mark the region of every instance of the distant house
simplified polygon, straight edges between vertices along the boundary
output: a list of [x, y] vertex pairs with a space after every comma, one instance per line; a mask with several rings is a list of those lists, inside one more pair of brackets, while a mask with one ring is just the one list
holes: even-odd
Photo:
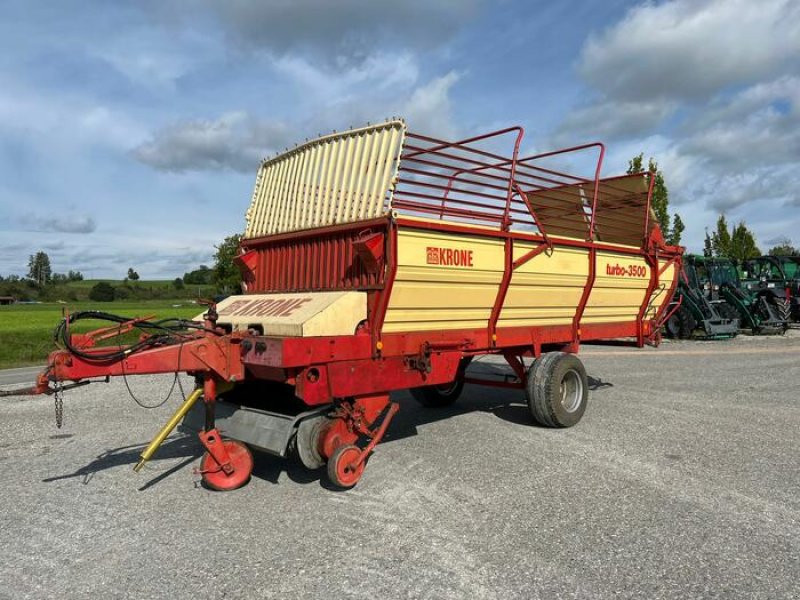
[[16, 303], [16, 298], [12, 296], [0, 296], [0, 305], [8, 305]]

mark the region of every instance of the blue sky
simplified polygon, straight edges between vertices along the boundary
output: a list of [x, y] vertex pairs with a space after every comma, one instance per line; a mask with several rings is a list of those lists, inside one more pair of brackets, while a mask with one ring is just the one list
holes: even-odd
[[172, 278], [211, 260], [214, 244], [242, 229], [259, 159], [311, 136], [396, 115], [405, 116], [412, 130], [455, 138], [519, 123], [526, 128], [526, 149], [544, 150], [586, 141], [604, 141], [608, 148], [603, 175], [624, 173], [629, 158], [641, 152], [658, 160], [670, 191], [670, 205], [688, 225], [683, 242], [692, 250], [701, 250], [704, 231], [722, 210], [733, 223], [744, 218], [763, 250], [785, 238], [800, 245], [800, 4], [792, 0], [676, 0], [661, 2], [410, 0], [405, 2], [302, 0], [245, 1], [37, 2], [1, 2], [0, 41], [0, 275], [25, 274], [29, 254], [46, 250], [56, 272], [78, 269], [90, 278], [122, 278], [131, 266], [144, 278]]

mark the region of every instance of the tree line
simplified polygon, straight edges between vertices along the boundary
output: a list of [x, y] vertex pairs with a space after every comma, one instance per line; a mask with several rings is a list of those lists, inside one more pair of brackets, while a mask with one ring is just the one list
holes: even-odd
[[[230, 294], [240, 292], [239, 272], [234, 262], [241, 236], [233, 235], [225, 238], [222, 243], [215, 247], [214, 262], [212, 268], [204, 265], [173, 280], [169, 287], [140, 284], [140, 274], [131, 266], [121, 284], [115, 285], [108, 281], [99, 281], [87, 292], [90, 300], [102, 302], [117, 300], [186, 297], [197, 295]], [[83, 281], [84, 277], [80, 271], [70, 270], [65, 274], [53, 272], [48, 254], [42, 250], [29, 256], [27, 276], [23, 277], [16, 275], [0, 276], [0, 296], [12, 296], [20, 300], [78, 300], [85, 291], [69, 287], [69, 283]]]

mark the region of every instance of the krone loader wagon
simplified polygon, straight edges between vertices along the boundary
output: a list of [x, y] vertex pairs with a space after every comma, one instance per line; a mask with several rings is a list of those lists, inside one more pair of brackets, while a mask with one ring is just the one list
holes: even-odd
[[[100, 377], [153, 373], [189, 372], [198, 385], [142, 454], [137, 471], [178, 423], [197, 430], [206, 451], [199, 467], [206, 485], [217, 490], [236, 489], [248, 481], [254, 464], [251, 448], [281, 456], [295, 451], [306, 468], [326, 468], [331, 483], [344, 489], [355, 485], [398, 408], [389, 393], [407, 388], [424, 407], [443, 407], [457, 400], [466, 382], [524, 389], [532, 419], [547, 427], [570, 427], [579, 421], [587, 408], [587, 373], [576, 355], [582, 341], [628, 338], [634, 345], [657, 344], [679, 273], [682, 248], [666, 245], [649, 206], [654, 179], [646, 174], [599, 178], [605, 147], [598, 143], [520, 157], [523, 128], [515, 127], [453, 142], [409, 132], [403, 120], [393, 121], [321, 137], [265, 161], [259, 167], [237, 263], [242, 271], [242, 293], [212, 305], [195, 321], [152, 321], [92, 312], [70, 314], [56, 329], [62, 348], [53, 353], [33, 392], [61, 394], [62, 390]], [[515, 376], [502, 381], [471, 378], [466, 369], [472, 358], [492, 354], [507, 360]], [[72, 324], [83, 318], [108, 319], [115, 324], [85, 335], [70, 334]], [[146, 334], [127, 345], [109, 344], [108, 337], [135, 328]]]

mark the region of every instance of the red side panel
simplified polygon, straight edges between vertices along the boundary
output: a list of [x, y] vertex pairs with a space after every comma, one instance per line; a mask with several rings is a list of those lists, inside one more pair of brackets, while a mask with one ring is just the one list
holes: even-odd
[[[375, 245], [385, 243], [385, 234], [388, 222], [386, 218], [352, 224], [309, 230], [264, 238], [242, 241], [242, 247], [248, 255], [254, 253], [257, 263], [253, 269], [254, 279], [247, 291], [253, 293], [311, 291], [360, 290], [379, 289], [383, 287], [385, 275], [383, 251]], [[370, 255], [371, 261], [365, 261], [359, 254], [359, 248], [363, 256], [364, 239], [368, 241], [373, 251]]]

